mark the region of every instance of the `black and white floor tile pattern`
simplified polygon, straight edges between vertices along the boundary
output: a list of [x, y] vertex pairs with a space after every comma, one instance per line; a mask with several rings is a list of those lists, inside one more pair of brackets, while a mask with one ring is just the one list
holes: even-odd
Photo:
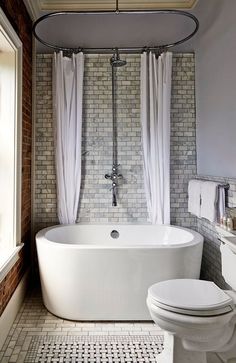
[[50, 362], [55, 363], [69, 362], [98, 363], [139, 363], [154, 362], [158, 363], [158, 353], [162, 351], [163, 332], [157, 325], [152, 322], [116, 322], [69, 321], [57, 317], [48, 312], [43, 304], [40, 290], [36, 289], [30, 292], [19, 312], [0, 351], [0, 363], [32, 363], [30, 362], [46, 363]]
[[145, 363], [158, 362], [157, 357], [163, 350], [163, 336], [148, 336], [144, 335], [132, 336], [102, 336], [98, 335], [96, 336], [80, 336], [70, 337], [66, 336], [40, 337], [34, 337], [31, 342], [25, 360], [26, 363], [78, 363]]

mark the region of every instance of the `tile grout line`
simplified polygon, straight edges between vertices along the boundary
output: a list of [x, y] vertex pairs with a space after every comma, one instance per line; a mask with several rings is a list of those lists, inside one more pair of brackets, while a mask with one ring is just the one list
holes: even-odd
[[130, 341], [135, 339], [142, 340], [154, 340], [163, 334], [159, 327], [155, 326], [152, 322], [95, 322], [88, 322], [68, 321], [57, 317], [48, 312], [44, 306], [41, 297], [38, 292], [35, 291], [27, 296], [15, 320], [0, 355], [0, 363], [15, 362], [19, 363], [24, 362], [29, 352], [35, 341], [45, 339], [52, 341], [56, 339], [77, 340], [92, 341], [96, 339], [100, 339], [100, 341], [107, 341], [123, 339]]

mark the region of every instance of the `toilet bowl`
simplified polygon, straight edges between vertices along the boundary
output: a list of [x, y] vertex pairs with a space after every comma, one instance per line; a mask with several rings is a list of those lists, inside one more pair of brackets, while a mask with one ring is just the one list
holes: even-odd
[[[211, 361], [207, 359], [210, 353], [214, 351], [216, 359], [220, 362], [229, 363], [236, 363], [236, 276], [232, 278], [236, 264], [236, 246], [235, 249], [224, 244], [221, 246], [222, 264], [222, 270], [226, 281], [229, 282], [229, 274], [231, 285], [235, 290], [223, 291], [215, 283], [208, 281], [189, 279], [180, 279], [163, 281], [153, 285], [148, 289], [147, 304], [151, 317], [165, 332], [164, 350], [157, 358], [157, 363], [207, 363]], [[224, 267], [227, 262], [227, 268]]]

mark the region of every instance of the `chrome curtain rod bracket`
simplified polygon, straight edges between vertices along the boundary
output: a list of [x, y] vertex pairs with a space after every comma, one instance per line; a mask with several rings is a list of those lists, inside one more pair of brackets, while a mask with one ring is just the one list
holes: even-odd
[[119, 14], [120, 10], [119, 12], [119, 0], [116, 0], [116, 12], [115, 10], [116, 14]]
[[139, 54], [146, 50], [146, 51], [159, 52], [164, 49], [165, 50], [181, 44], [191, 39], [197, 32], [199, 28], [199, 22], [197, 18], [192, 14], [185, 11], [179, 10], [139, 10], [128, 10], [130, 11], [123, 10], [119, 10], [118, 1], [116, 0], [116, 9], [113, 11], [70, 11], [54, 12], [43, 16], [39, 18], [34, 22], [32, 30], [35, 37], [39, 42], [48, 47], [57, 51], [73, 52], [77, 53], [81, 51], [86, 54], [92, 54], [97, 53], [104, 54], [108, 54], [113, 53], [114, 47], [100, 48], [84, 48], [79, 46], [77, 47], [62, 47], [58, 45], [47, 42], [38, 35], [37, 30], [37, 26], [41, 23], [47, 19], [63, 15], [76, 15], [74, 14], [83, 15], [98, 15], [131, 14], [129, 15], [136, 14], [138, 15], [143, 14], [169, 14], [181, 16], [186, 17], [190, 19], [194, 22], [195, 26], [194, 30], [188, 35], [181, 39], [180, 39], [173, 43], [164, 44], [158, 45], [151, 47], [144, 46], [132, 47], [121, 47], [118, 49], [119, 53], [128, 53]]

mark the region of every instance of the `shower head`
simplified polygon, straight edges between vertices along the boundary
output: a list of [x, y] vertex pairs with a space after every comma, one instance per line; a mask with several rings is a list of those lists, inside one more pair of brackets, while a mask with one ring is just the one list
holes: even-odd
[[110, 59], [112, 60], [110, 61], [112, 66], [115, 67], [121, 67], [125, 65], [126, 65], [127, 62], [124, 60], [117, 59], [119, 60]]
[[127, 64], [128, 63], [124, 60], [121, 60], [118, 52], [118, 49], [116, 49], [111, 59], [110, 58], [110, 62], [111, 66], [116, 67], [121, 67]]

